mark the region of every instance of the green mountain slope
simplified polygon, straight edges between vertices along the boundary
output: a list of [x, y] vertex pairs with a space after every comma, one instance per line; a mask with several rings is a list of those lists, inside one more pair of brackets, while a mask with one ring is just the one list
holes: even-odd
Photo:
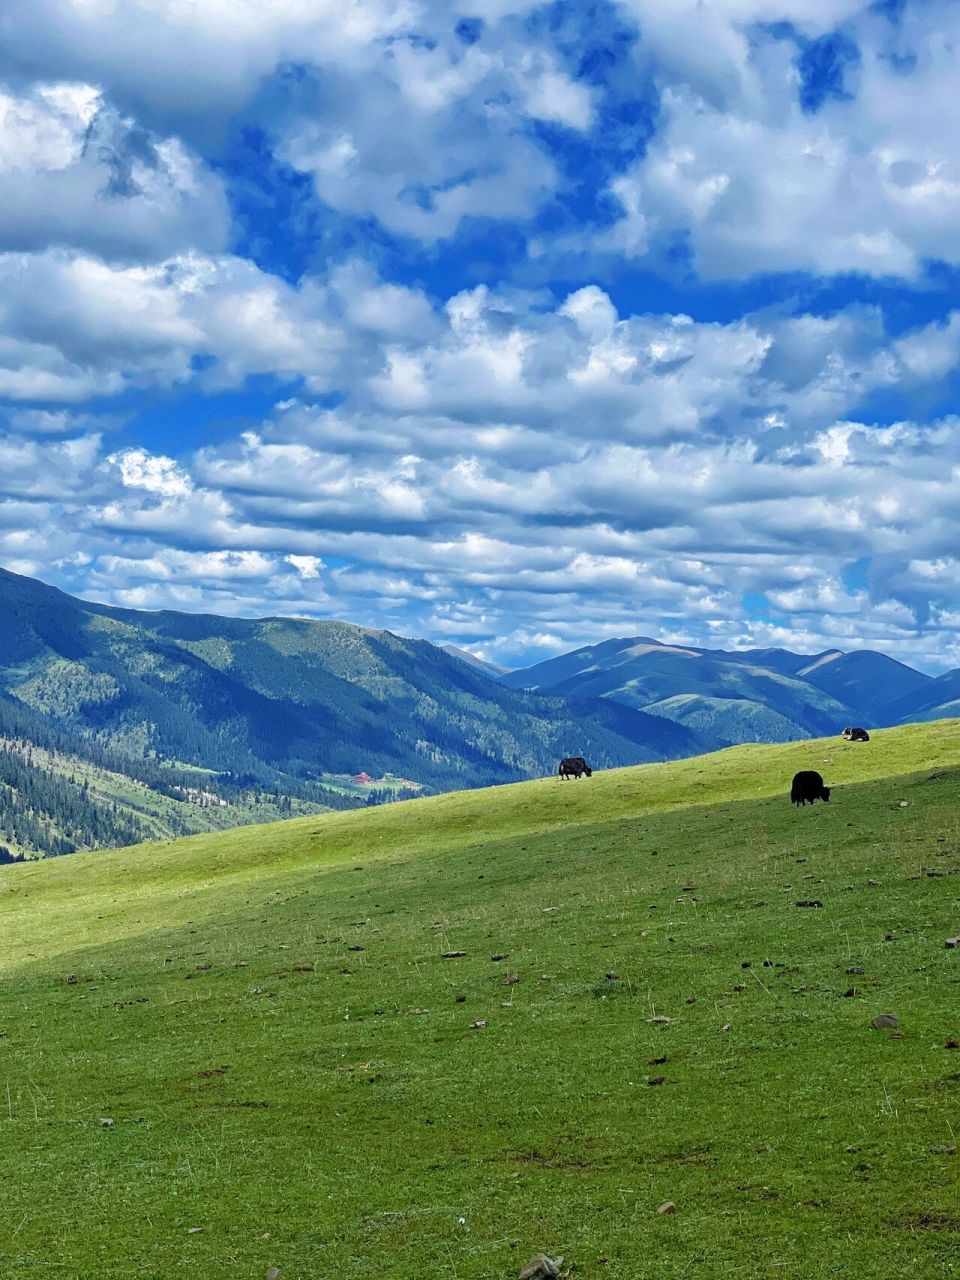
[[679, 694], [646, 705], [645, 709], [648, 713], [664, 717], [686, 726], [708, 741], [736, 743], [790, 741], [805, 736], [805, 727], [757, 700], [730, 698], [717, 698], [694, 694]]
[[716, 743], [745, 741], [759, 728], [765, 741], [784, 741], [802, 734], [818, 735], [840, 730], [855, 713], [830, 693], [790, 673], [791, 666], [801, 667], [810, 660], [779, 650], [764, 650], [755, 662], [751, 653], [737, 654], [661, 644], [644, 637], [613, 640], [589, 646], [502, 677], [502, 683], [510, 687], [607, 698], [656, 714], [663, 714], [664, 704], [675, 698], [693, 696], [710, 700], [710, 731]]
[[491, 663], [479, 658], [475, 655], [454, 645], [447, 644], [440, 646], [444, 652], [464, 662], [469, 666], [494, 680], [498, 680], [510, 672], [511, 668], [499, 664]]
[[901, 699], [922, 697], [934, 683], [933, 678], [880, 653], [869, 651], [843, 653], [833, 651], [816, 658], [796, 671], [797, 676], [827, 693], [852, 709], [860, 721], [870, 726], [896, 723], [898, 718], [891, 710]]
[[[34, 580], [0, 571], [0, 603], [6, 623], [0, 638], [0, 696], [21, 716], [23, 741], [45, 746], [43, 735], [57, 734], [54, 745], [61, 754], [85, 759], [109, 750], [113, 772], [125, 772], [164, 793], [163, 811], [187, 791], [205, 791], [224, 820], [255, 802], [263, 819], [265, 795], [317, 808], [391, 797], [406, 778], [418, 789], [437, 791], [552, 773], [562, 754], [585, 754], [599, 767], [691, 754], [705, 745], [691, 730], [605, 702], [533, 695], [508, 689], [426, 642], [339, 623], [280, 619], [250, 620], [163, 612], [151, 614], [81, 602]], [[361, 771], [377, 780], [365, 794], [350, 788], [349, 778]], [[75, 844], [102, 844], [89, 821]], [[126, 815], [113, 841], [132, 838]], [[202, 771], [200, 782], [182, 777], [185, 769]], [[38, 834], [35, 846], [48, 852], [56, 850]], [[70, 792], [70, 805], [81, 806], [85, 799]]]
[[[547, 780], [0, 870], [0, 1063], [3, 1067], [0, 1260], [9, 1275], [51, 1272], [70, 1280], [148, 1280], [187, 1273], [223, 1280], [281, 1269], [283, 1276], [460, 1280], [514, 1277], [535, 1251], [564, 1255], [569, 1276], [640, 1275], [659, 1280], [697, 1274], [881, 1280], [952, 1275], [960, 1224], [956, 1194], [958, 1053], [957, 954], [943, 944], [957, 929], [960, 724], [949, 722], [877, 732], [866, 750], [832, 740], [736, 748], [703, 758], [598, 774], [576, 785]], [[797, 767], [819, 767], [834, 788], [831, 804], [795, 810], [785, 794]], [[899, 1015], [897, 1036], [869, 1025], [882, 1012]]]
[[944, 717], [960, 715], [960, 669], [953, 669], [936, 678], [921, 688], [906, 695], [890, 706], [891, 724], [939, 719]]

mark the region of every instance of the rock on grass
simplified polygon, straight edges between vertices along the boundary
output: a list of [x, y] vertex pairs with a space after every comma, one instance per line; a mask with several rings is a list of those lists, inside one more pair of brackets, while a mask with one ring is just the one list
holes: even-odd
[[520, 1280], [549, 1280], [560, 1275], [563, 1262], [562, 1256], [553, 1259], [543, 1254], [538, 1254], [533, 1257], [523, 1269], [520, 1274]]

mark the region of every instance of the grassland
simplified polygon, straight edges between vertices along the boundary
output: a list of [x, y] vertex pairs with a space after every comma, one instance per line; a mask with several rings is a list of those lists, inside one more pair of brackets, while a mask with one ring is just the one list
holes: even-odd
[[[960, 1052], [944, 1047], [960, 1030], [960, 952], [943, 946], [960, 928], [960, 723], [952, 721], [878, 732], [866, 746], [827, 741], [734, 749], [704, 758], [602, 773], [576, 783], [552, 779], [0, 869], [0, 1274], [90, 1280], [243, 1279], [280, 1266], [284, 1280], [368, 1277], [468, 1280], [513, 1276], [537, 1249], [566, 1255], [571, 1277], [778, 1279], [960, 1277]], [[796, 811], [786, 799], [791, 775], [798, 767], [818, 768], [835, 788], [831, 804]], [[871, 1029], [872, 1017], [897, 1013], [899, 1032]]]

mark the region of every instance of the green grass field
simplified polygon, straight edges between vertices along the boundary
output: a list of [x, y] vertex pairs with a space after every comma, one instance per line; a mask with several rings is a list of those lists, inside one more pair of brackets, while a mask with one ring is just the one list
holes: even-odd
[[[638, 1280], [960, 1277], [960, 1051], [944, 1047], [960, 1030], [960, 951], [943, 947], [960, 929], [960, 720], [878, 732], [867, 746], [828, 741], [735, 749], [694, 760], [599, 773], [575, 783], [552, 779], [0, 869], [0, 1275], [92, 1280], [243, 1280], [279, 1266], [284, 1280], [382, 1277], [400, 1280], [489, 1280], [515, 1276], [535, 1251], [565, 1255], [569, 1276]], [[793, 771], [811, 766], [835, 787], [831, 804], [795, 810], [786, 798]], [[898, 1014], [899, 1032], [870, 1028], [880, 1013]]]

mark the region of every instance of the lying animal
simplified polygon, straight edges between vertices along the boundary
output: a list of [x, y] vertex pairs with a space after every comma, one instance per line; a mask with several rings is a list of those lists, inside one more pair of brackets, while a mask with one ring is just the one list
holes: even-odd
[[851, 727], [847, 726], [842, 732], [842, 736], [845, 740], [853, 742], [865, 742], [869, 741], [869, 735], [867, 731], [860, 727]]
[[592, 777], [592, 770], [583, 757], [563, 758], [559, 764], [558, 773], [561, 780], [571, 776], [579, 779], [584, 774], [588, 777]]
[[821, 775], [815, 771], [801, 771], [794, 776], [791, 791], [791, 800], [796, 806], [804, 805], [809, 801], [812, 805], [818, 798], [827, 803], [830, 799], [830, 788], [825, 786]]

